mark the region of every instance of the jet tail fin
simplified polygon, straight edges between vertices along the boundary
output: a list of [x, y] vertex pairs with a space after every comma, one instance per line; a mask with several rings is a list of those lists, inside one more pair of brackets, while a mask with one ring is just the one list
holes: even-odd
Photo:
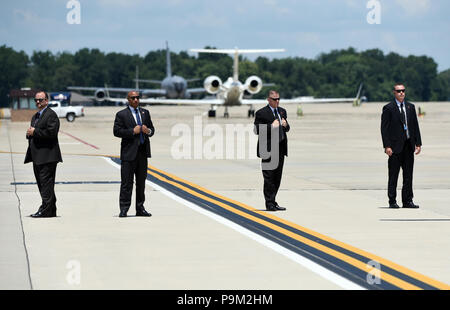
[[363, 83], [361, 82], [357, 93], [353, 103], [353, 106], [360, 106], [361, 104], [361, 95], [362, 93]]
[[170, 51], [167, 40], [166, 43], [166, 73], [167, 77], [171, 77], [172, 75], [171, 62]]

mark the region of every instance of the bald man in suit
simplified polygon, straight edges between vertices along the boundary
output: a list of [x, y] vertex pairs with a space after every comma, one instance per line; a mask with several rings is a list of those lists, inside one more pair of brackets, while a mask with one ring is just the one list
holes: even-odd
[[133, 187], [133, 179], [136, 178], [136, 216], [141, 216], [148, 217], [152, 215], [144, 209], [145, 196], [145, 184], [147, 173], [148, 158], [151, 157], [150, 142], [149, 138], [153, 136], [155, 131], [150, 115], [149, 110], [139, 107], [139, 93], [136, 91], [130, 91], [127, 96], [128, 102], [127, 107], [116, 114], [113, 131], [115, 136], [122, 139], [120, 155], [121, 163], [120, 211], [119, 217], [127, 217], [127, 213], [130, 207]]
[[30, 216], [34, 218], [45, 218], [57, 216], [56, 199], [54, 188], [55, 182], [57, 163], [62, 162], [62, 158], [58, 140], [58, 135], [60, 124], [58, 116], [52, 109], [48, 108], [48, 101], [49, 97], [46, 92], [40, 91], [35, 94], [35, 101], [38, 112], [33, 116], [29, 127], [26, 133], [28, 141], [28, 147], [24, 163], [33, 162], [33, 170], [41, 197], [42, 203], [37, 212]]

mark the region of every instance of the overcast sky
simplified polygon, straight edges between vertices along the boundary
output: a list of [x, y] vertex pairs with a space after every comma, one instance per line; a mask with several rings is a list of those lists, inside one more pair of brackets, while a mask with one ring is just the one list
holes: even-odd
[[380, 24], [368, 24], [367, 15], [373, 10], [367, 7], [369, 0], [180, 0], [79, 0], [81, 7], [81, 24], [69, 24], [66, 19], [70, 9], [65, 7], [70, 0], [2, 1], [0, 13], [0, 43], [31, 54], [35, 50], [68, 51], [73, 52], [85, 47], [98, 48], [105, 52], [120, 52], [144, 55], [149, 51], [163, 48], [167, 39], [172, 50], [176, 52], [193, 48], [202, 48], [208, 45], [220, 48], [285, 48], [287, 52], [267, 57], [280, 57], [295, 56], [314, 58], [321, 53], [353, 46], [359, 51], [377, 47], [387, 53], [392, 51], [404, 55], [426, 55], [434, 58], [440, 71], [450, 69], [450, 0], [379, 0], [381, 9]]

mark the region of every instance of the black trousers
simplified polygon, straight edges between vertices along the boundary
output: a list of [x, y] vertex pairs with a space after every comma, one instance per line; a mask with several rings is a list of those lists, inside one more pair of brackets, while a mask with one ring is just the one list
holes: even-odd
[[138, 150], [136, 158], [132, 161], [122, 161], [121, 166], [121, 175], [120, 200], [120, 210], [126, 212], [130, 209], [133, 186], [133, 182], [135, 176], [136, 179], [136, 210], [139, 210], [144, 207], [145, 197], [145, 183], [147, 175], [147, 170], [148, 162], [146, 154], [145, 149], [142, 145]]
[[396, 203], [396, 198], [397, 184], [400, 168], [402, 169], [403, 175], [402, 197], [402, 201], [404, 204], [412, 201], [413, 197], [413, 191], [412, 186], [413, 178], [414, 150], [409, 140], [406, 140], [405, 144], [401, 153], [395, 154], [395, 153], [390, 156], [388, 162], [388, 170], [389, 174], [388, 185], [388, 191], [389, 203], [392, 204]]
[[38, 165], [33, 162], [33, 169], [35, 177], [41, 197], [42, 201], [39, 211], [45, 214], [52, 215], [52, 214], [56, 215], [56, 198], [54, 189], [56, 172], [57, 162]]
[[[271, 207], [277, 206], [276, 197], [277, 193], [279, 189], [282, 177], [283, 168], [284, 164], [284, 155], [279, 155], [279, 160], [277, 168], [272, 170], [261, 170], [264, 178], [264, 186], [263, 190], [265, 201], [266, 208]], [[270, 160], [262, 160], [263, 164]]]

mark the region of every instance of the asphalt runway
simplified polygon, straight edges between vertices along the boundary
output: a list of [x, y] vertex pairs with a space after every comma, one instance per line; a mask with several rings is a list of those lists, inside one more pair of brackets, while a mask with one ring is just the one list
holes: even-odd
[[[288, 134], [289, 156], [285, 162], [282, 184], [277, 201], [288, 210], [281, 212], [265, 212], [262, 191], [263, 181], [259, 160], [255, 158], [256, 142], [248, 131], [254, 119], [247, 118], [247, 107], [230, 108], [230, 118], [225, 120], [219, 107], [216, 120], [206, 117], [207, 106], [149, 106], [156, 132], [151, 141], [152, 150], [146, 188], [146, 209], [154, 215], [150, 218], [133, 217], [134, 206], [130, 207], [129, 218], [118, 218], [118, 204], [120, 181], [119, 160], [120, 140], [112, 135], [113, 118], [119, 107], [84, 108], [86, 116], [71, 123], [62, 118], [59, 139], [64, 162], [57, 167], [56, 186], [58, 218], [33, 219], [28, 216], [37, 210], [40, 199], [31, 166], [23, 164], [27, 144], [25, 134], [28, 124], [0, 120], [0, 245], [0, 289], [7, 289], [224, 289], [298, 290], [321, 289], [450, 289], [450, 268], [447, 263], [450, 252], [450, 142], [450, 103], [418, 103], [427, 113], [419, 119], [424, 146], [421, 154], [415, 158], [414, 185], [415, 202], [421, 206], [419, 210], [387, 208], [387, 159], [382, 148], [380, 129], [381, 103], [368, 103], [356, 108], [348, 104], [302, 105], [304, 116], [296, 116], [297, 105], [286, 105], [291, 130]], [[236, 135], [232, 130], [248, 134]]]

